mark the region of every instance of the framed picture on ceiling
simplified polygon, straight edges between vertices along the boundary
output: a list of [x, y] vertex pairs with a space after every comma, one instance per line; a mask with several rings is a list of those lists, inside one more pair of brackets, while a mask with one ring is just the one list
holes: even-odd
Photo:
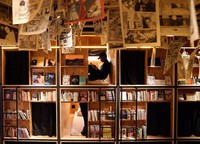
[[144, 46], [160, 46], [160, 31], [159, 12], [158, 5], [159, 1], [157, 0], [121, 0], [120, 3], [121, 20], [122, 26], [123, 41], [125, 45], [125, 47], [131, 47], [135, 46], [139, 47]]
[[23, 50], [36, 51], [38, 50], [38, 36], [36, 35], [19, 35], [18, 42], [18, 46], [19, 50]]
[[160, 27], [161, 32], [160, 32], [162, 36], [170, 35], [179, 36], [190, 36], [190, 1], [186, 0], [182, 0], [176, 1], [172, 0], [169, 0], [165, 1], [161, 1], [159, 2], [160, 18]]
[[104, 4], [103, 0], [87, 0], [81, 1], [71, 0], [67, 0], [66, 3], [66, 9], [68, 14], [67, 17], [66, 24], [72, 23], [83, 22], [96, 20], [101, 19], [104, 17]]
[[108, 19], [107, 17], [108, 25], [108, 29], [107, 33], [108, 37], [108, 43], [116, 43], [123, 42], [122, 35], [122, 30], [120, 18], [120, 12], [119, 8], [112, 8], [114, 9], [109, 9], [108, 12]]

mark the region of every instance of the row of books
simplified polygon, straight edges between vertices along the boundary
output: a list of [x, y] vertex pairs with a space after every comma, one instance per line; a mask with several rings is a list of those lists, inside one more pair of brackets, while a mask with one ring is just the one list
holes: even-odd
[[28, 139], [30, 136], [27, 128], [17, 128], [17, 129], [11, 126], [12, 125], [7, 125], [5, 128], [5, 133], [4, 133], [6, 137], [17, 137], [17, 135], [19, 139], [20, 138]]
[[138, 92], [134, 91], [130, 92], [122, 91], [121, 94], [121, 100], [124, 101], [137, 101], [135, 100], [140, 101], [155, 101], [166, 100], [170, 98], [172, 94], [170, 90], [153, 90], [149, 91], [145, 90], [143, 91], [136, 91]]
[[16, 91], [10, 90], [5, 90], [4, 93], [4, 100], [16, 100], [16, 96], [17, 97]]
[[33, 69], [32, 72], [32, 85], [54, 85], [55, 83], [55, 73], [51, 72], [45, 73], [43, 69]]
[[17, 110], [6, 109], [8, 110], [4, 111], [4, 118], [9, 119], [16, 119], [17, 117], [17, 113], [18, 115], [18, 119], [29, 119], [30, 117], [30, 111], [29, 110], [23, 111], [25, 110], [21, 110], [15, 111]]
[[96, 138], [100, 137], [100, 130], [99, 125], [90, 125], [90, 131], [89, 136], [92, 138]]
[[190, 85], [200, 85], [200, 78], [197, 76], [192, 76], [190, 80], [183, 79], [179, 79], [178, 82], [179, 85], [187, 85], [185, 84]]
[[[56, 101], [57, 99], [57, 95], [56, 91], [44, 91], [36, 92], [36, 91], [32, 93], [32, 99], [31, 97], [32, 101]], [[30, 94], [27, 95], [30, 96]]]
[[151, 75], [147, 76], [147, 85], [172, 85], [172, 81], [170, 76], [165, 76], [165, 79], [156, 79], [155, 76], [149, 76]]
[[68, 75], [64, 74], [62, 77], [62, 85], [86, 85], [86, 77], [85, 76], [73, 75]]
[[120, 137], [123, 139], [135, 139], [137, 137], [139, 139], [146, 139], [147, 137], [147, 127], [143, 125], [143, 126], [139, 128], [138, 126], [137, 130], [135, 127], [122, 127], [120, 131]]
[[[122, 109], [121, 112], [121, 119], [128, 120], [136, 120], [136, 110], [134, 109]], [[146, 120], [147, 118], [147, 113], [145, 109], [137, 109], [137, 120]]]
[[91, 109], [93, 110], [89, 110], [88, 113], [88, 121], [98, 121], [99, 119], [99, 117], [101, 121], [110, 120], [114, 120], [115, 118], [115, 112], [113, 111], [109, 111], [101, 110], [100, 112], [100, 116], [99, 115], [99, 110]]
[[135, 139], [136, 135], [136, 131], [135, 127], [122, 127], [120, 131], [120, 137], [123, 139]]
[[[146, 139], [147, 137], [147, 127], [143, 125], [141, 128], [137, 128], [137, 129], [134, 127], [122, 127], [119, 132], [120, 132], [120, 137], [123, 139], [135, 139], [137, 137], [139, 139]], [[90, 125], [90, 137], [95, 138], [101, 137], [106, 138], [112, 138], [112, 129], [111, 125], [102, 125], [100, 129], [100, 125]]]
[[111, 99], [111, 101], [115, 100], [115, 96], [114, 91], [108, 91], [97, 93], [96, 91], [92, 91], [88, 90], [90, 91], [83, 91], [77, 92], [79, 91], [72, 92], [70, 91], [66, 92], [68, 91], [63, 91], [61, 95], [61, 100], [64, 101], [72, 101], [79, 102], [77, 101], [84, 102], [95, 102], [100, 100], [98, 99], [102, 100], [106, 100], [110, 101]]
[[16, 100], [16, 99], [20, 101], [32, 101], [30, 100], [35, 101], [56, 101], [57, 97], [56, 91], [42, 91], [38, 92], [36, 91], [31, 93], [30, 91], [26, 91], [22, 90], [17, 92], [12, 90], [6, 90], [4, 94], [4, 99], [7, 100]]
[[[91, 121], [98, 121], [99, 119], [99, 117], [102, 121], [107, 120], [114, 120], [115, 118], [115, 113], [114, 111], [110, 111], [110, 110], [106, 112], [107, 111], [101, 110], [100, 113], [100, 117], [99, 114], [99, 110], [98, 110], [93, 109], [88, 111], [88, 120]], [[122, 109], [121, 112], [121, 119], [126, 120], [136, 120], [136, 110], [134, 109]], [[145, 109], [137, 109], [137, 120], [146, 120], [147, 118], [147, 113]]]
[[100, 128], [100, 125], [90, 125], [90, 130], [89, 134], [91, 138], [100, 138], [98, 137], [107, 138], [112, 138], [112, 129], [111, 125], [102, 125]]
[[196, 91], [195, 93], [188, 93], [180, 94], [179, 96], [179, 100], [193, 101], [200, 101], [200, 91]]
[[29, 138], [30, 136], [28, 131], [27, 128], [18, 128], [18, 137], [21, 138]]
[[4, 118], [9, 119], [16, 119], [17, 117], [16, 113], [17, 114], [16, 110], [6, 109], [8, 110], [4, 111]]

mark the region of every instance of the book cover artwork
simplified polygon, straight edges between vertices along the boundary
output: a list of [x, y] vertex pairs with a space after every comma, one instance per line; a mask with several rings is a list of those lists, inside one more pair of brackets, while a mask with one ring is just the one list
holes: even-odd
[[42, 70], [33, 70], [32, 79], [32, 84], [35, 85], [44, 85], [44, 71]]
[[46, 73], [45, 76], [45, 85], [54, 85], [55, 79], [55, 73]]

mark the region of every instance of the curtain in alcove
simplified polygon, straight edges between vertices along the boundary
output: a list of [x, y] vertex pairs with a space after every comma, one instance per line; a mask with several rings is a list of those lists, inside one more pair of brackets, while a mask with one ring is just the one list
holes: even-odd
[[19, 51], [21, 52], [13, 51], [7, 51], [6, 54], [5, 70], [6, 74], [5, 80], [5, 84], [22, 84], [26, 85], [29, 84], [29, 56], [27, 51]]
[[178, 136], [192, 136], [190, 135], [200, 136], [200, 103], [198, 102], [181, 102], [183, 103], [178, 103]]
[[145, 82], [144, 78], [145, 76], [145, 51], [129, 50], [125, 50], [121, 51], [121, 83], [124, 84], [130, 85], [133, 84], [144, 84]]
[[52, 136], [56, 136], [56, 104], [54, 103], [32, 103], [32, 134], [37, 136], [38, 135], [46, 135], [52, 137]]
[[171, 125], [170, 108], [170, 103], [150, 103], [152, 102], [148, 103], [147, 120], [147, 133], [148, 135], [152, 135], [156, 136], [159, 135], [166, 136], [170, 136]]

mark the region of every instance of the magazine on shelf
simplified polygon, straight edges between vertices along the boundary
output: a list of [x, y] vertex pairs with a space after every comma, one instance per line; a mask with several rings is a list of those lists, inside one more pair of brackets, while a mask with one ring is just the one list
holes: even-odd
[[35, 85], [44, 85], [44, 70], [40, 69], [34, 69], [32, 72], [32, 84]]
[[70, 75], [66, 75], [64, 74], [62, 78], [62, 84], [65, 85], [70, 85]]
[[77, 75], [71, 75], [70, 78], [70, 84], [73, 85], [79, 85], [79, 76]]
[[45, 85], [54, 85], [55, 83], [55, 73], [46, 73], [45, 76]]

